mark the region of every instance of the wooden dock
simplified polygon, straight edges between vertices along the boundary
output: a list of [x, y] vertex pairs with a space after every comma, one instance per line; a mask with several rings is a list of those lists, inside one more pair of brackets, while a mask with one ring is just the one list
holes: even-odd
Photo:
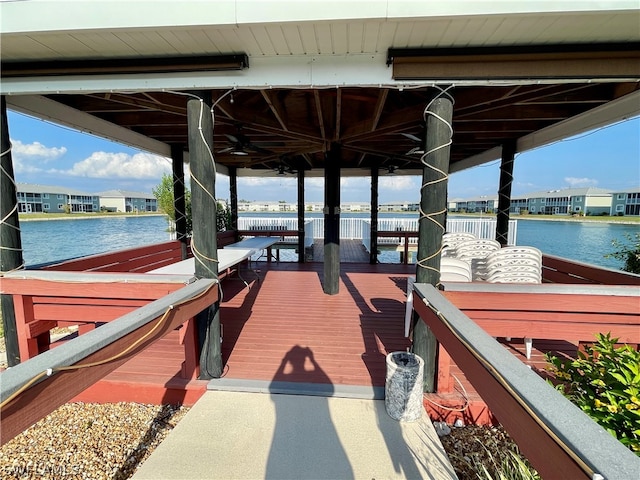
[[[369, 263], [370, 257], [361, 240], [350, 240], [340, 239], [340, 263]], [[324, 260], [324, 239], [315, 239], [313, 246], [313, 262], [318, 262], [322, 263]]]
[[[343, 385], [384, 387], [386, 373], [385, 357], [388, 352], [406, 350], [411, 342], [403, 335], [405, 303], [406, 277], [415, 274], [415, 266], [394, 264], [373, 265], [349, 263], [342, 265], [339, 294], [331, 296], [322, 293], [322, 264], [272, 263], [261, 262], [254, 264], [260, 280], [248, 274], [244, 277], [250, 280], [250, 290], [239, 280], [231, 278], [223, 280], [223, 301], [221, 305], [221, 318], [223, 329], [223, 345], [224, 377], [228, 379], [320, 383]], [[77, 397], [79, 401], [107, 402], [130, 401], [145, 403], [176, 403], [193, 404], [206, 390], [206, 381], [182, 379], [180, 375], [183, 351], [176, 332], [159, 341]], [[453, 366], [451, 372], [459, 381], [449, 395], [425, 395], [425, 405], [432, 417], [450, 421], [461, 416], [466, 422], [487, 423], [494, 421], [483, 402], [460, 370]], [[544, 368], [543, 352], [555, 346], [536, 341], [533, 356], [528, 363], [535, 367]], [[522, 338], [503, 344], [520, 359], [525, 360]], [[575, 347], [562, 344], [559, 349], [575, 351]], [[465, 407], [463, 412], [450, 411], [461, 407]]]

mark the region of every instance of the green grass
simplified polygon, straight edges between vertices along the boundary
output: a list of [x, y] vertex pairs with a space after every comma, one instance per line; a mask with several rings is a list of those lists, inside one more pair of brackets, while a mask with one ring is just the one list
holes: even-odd
[[[613, 223], [640, 223], [640, 216], [580, 216], [558, 215], [526, 214], [523, 215], [510, 213], [510, 219], [537, 220], [572, 221], [582, 222], [585, 221], [591, 221]], [[481, 213], [458, 213], [452, 212], [451, 215], [457, 215], [475, 217], [479, 218], [484, 217], [495, 217], [495, 214]]]

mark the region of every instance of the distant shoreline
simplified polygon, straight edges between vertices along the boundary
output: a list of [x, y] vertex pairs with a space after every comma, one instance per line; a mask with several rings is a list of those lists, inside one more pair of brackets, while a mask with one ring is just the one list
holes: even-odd
[[[545, 221], [595, 223], [604, 223], [630, 225], [640, 225], [640, 217], [636, 218], [622, 217], [582, 217], [535, 215], [511, 215], [510, 219], [514, 220], [535, 221]], [[165, 214], [156, 212], [150, 213], [143, 213], [92, 214], [19, 214], [19, 222], [40, 221], [65, 220], [83, 220], [99, 218], [147, 217], [156, 216], [166, 216]], [[489, 218], [494, 219], [497, 217], [492, 214], [475, 214], [451, 213], [448, 215], [453, 216], [476, 219]], [[241, 215], [252, 216], [271, 215], [278, 214], [286, 216], [295, 215], [297, 212], [241, 212]], [[400, 216], [411, 215], [417, 215], [417, 212], [403, 212], [380, 212], [378, 213], [392, 214]], [[366, 215], [370, 212], [348, 212], [351, 214], [362, 215]], [[304, 212], [319, 214], [322, 212]]]
[[138, 217], [167, 216], [162, 213], [132, 213], [130, 214], [85, 214], [47, 214], [44, 216], [31, 217], [32, 214], [19, 214], [19, 222], [43, 221], [66, 220], [84, 220], [100, 218], [113, 218]]

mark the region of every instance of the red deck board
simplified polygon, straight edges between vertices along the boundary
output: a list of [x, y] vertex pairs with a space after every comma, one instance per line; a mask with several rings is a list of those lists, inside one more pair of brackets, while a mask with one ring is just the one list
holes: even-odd
[[[405, 303], [406, 277], [415, 274], [415, 266], [342, 264], [340, 288], [338, 295], [324, 295], [322, 288], [322, 264], [274, 263], [252, 264], [260, 269], [260, 281], [243, 274], [250, 281], [251, 289], [235, 279], [225, 279], [222, 284], [224, 295], [221, 307], [223, 335], [222, 351], [225, 377], [251, 380], [332, 383], [337, 385], [384, 386], [386, 373], [385, 356], [390, 351], [406, 350], [410, 341], [403, 336]], [[129, 361], [79, 397], [78, 400], [113, 401], [120, 396], [122, 400], [143, 401], [153, 403], [171, 401], [194, 402], [206, 389], [206, 381], [188, 381], [180, 378], [183, 351], [175, 331]], [[425, 405], [432, 416], [451, 420], [453, 413], [433, 407], [431, 400], [451, 406], [464, 404], [463, 387], [472, 407], [462, 416], [467, 421], [492, 421], [485, 406], [461, 371], [453, 363], [451, 373], [461, 381], [462, 388], [454, 382], [454, 391], [447, 395], [426, 395]], [[277, 372], [286, 355], [297, 346], [311, 349], [317, 368], [307, 359], [295, 373], [288, 363], [283, 372]], [[575, 352], [575, 346], [560, 342], [536, 341], [532, 358], [527, 363], [537, 368], [545, 368], [541, 349]], [[519, 358], [525, 362], [522, 338], [504, 345]]]

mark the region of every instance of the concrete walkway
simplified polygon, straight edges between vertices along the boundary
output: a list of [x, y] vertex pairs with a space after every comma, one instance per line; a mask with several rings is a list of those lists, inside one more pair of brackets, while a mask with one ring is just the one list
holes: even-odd
[[134, 475], [134, 479], [353, 479], [452, 479], [456, 477], [430, 421], [425, 414], [420, 421], [409, 423], [397, 422], [389, 417], [381, 400], [278, 394], [220, 391], [208, 391], [194, 406]]

